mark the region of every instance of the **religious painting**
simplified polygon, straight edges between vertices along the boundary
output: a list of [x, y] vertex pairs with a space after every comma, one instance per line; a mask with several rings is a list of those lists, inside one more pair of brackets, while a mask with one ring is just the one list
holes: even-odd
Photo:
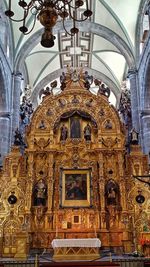
[[74, 117], [76, 116], [70, 118], [70, 138], [81, 138], [81, 134], [80, 123], [80, 118], [78, 117]]
[[86, 207], [90, 206], [90, 170], [86, 169], [78, 170], [63, 170], [62, 173], [62, 206], [65, 207]]

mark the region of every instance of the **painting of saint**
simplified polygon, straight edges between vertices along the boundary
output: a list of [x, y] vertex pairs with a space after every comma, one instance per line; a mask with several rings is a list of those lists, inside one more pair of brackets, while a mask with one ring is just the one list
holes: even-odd
[[81, 138], [81, 134], [80, 123], [80, 119], [77, 117], [73, 117], [71, 118], [70, 127], [70, 138]]
[[66, 194], [66, 200], [86, 200], [87, 198], [87, 187], [86, 174], [80, 174], [82, 175], [76, 174], [71, 174], [73, 175], [66, 174], [65, 188]]

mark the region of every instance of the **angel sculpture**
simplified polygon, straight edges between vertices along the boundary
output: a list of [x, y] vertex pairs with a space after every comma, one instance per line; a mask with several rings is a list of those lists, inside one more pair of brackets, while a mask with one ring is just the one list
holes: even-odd
[[40, 100], [42, 95], [46, 96], [52, 94], [53, 93], [53, 89], [57, 87], [57, 82], [55, 79], [54, 81], [50, 83], [50, 88], [48, 85], [45, 90], [44, 88], [40, 90], [42, 91], [39, 92], [39, 99], [40, 97]]
[[93, 82], [93, 76], [88, 74], [88, 70], [87, 72], [86, 70], [83, 76], [84, 81], [84, 85], [87, 90], [89, 90], [91, 85]]
[[39, 95], [40, 100], [42, 96], [42, 95], [46, 96], [51, 94], [51, 91], [49, 87], [47, 86], [45, 90], [44, 88], [40, 90]]
[[98, 94], [101, 94], [107, 97], [108, 99], [109, 97], [111, 92], [109, 87], [106, 87], [104, 83], [101, 82], [103, 81], [96, 79], [95, 78], [94, 82], [96, 86], [99, 86]]

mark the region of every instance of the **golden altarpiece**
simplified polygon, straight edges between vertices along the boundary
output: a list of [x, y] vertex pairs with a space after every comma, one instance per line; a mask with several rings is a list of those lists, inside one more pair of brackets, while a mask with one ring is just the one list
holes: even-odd
[[[9, 155], [5, 157], [3, 169], [0, 173], [0, 249], [1, 257], [25, 257], [33, 248], [50, 248], [52, 240], [56, 238], [93, 238], [98, 237], [101, 241], [103, 248], [113, 247], [126, 252], [132, 252], [139, 243], [140, 234], [150, 218], [150, 210], [149, 189], [139, 182], [133, 179], [132, 175], [148, 174], [148, 161], [147, 156], [143, 155], [139, 145], [131, 145], [131, 152], [127, 155], [125, 147], [126, 131], [124, 126], [121, 122], [117, 111], [109, 102], [107, 96], [100, 94], [95, 95], [85, 88], [82, 78], [78, 79], [72, 79], [67, 75], [66, 88], [59, 94], [45, 96], [42, 102], [34, 113], [30, 124], [26, 130], [26, 137], [27, 147], [23, 156], [17, 146], [13, 146]], [[141, 205], [136, 202], [136, 197], [140, 191], [145, 198], [145, 202]]]

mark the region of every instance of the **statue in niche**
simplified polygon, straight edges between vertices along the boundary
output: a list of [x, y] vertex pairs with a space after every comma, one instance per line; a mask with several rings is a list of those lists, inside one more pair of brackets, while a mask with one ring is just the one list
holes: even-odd
[[133, 128], [130, 133], [131, 143], [131, 144], [135, 145], [139, 145], [138, 144], [139, 139], [138, 141], [138, 135], [139, 135], [137, 131], [136, 132], [135, 128]]
[[84, 137], [86, 141], [91, 141], [91, 127], [88, 122], [87, 124], [84, 128]]
[[110, 205], [116, 205], [116, 193], [114, 188], [112, 187], [111, 187], [108, 192], [107, 200], [107, 204]]
[[65, 125], [64, 123], [60, 129], [61, 132], [60, 137], [60, 141], [65, 141], [67, 139], [68, 135], [68, 129]]
[[112, 124], [110, 120], [108, 118], [105, 124], [105, 129], [107, 129], [111, 130], [112, 128]]
[[45, 120], [41, 120], [41, 121], [38, 128], [41, 129], [46, 129], [46, 127], [44, 121]]
[[33, 192], [34, 202], [34, 206], [46, 206], [47, 191], [47, 187], [44, 181], [42, 180], [44, 179], [40, 179], [35, 186]]
[[70, 122], [71, 120], [70, 127], [70, 137], [73, 138], [81, 138], [81, 134], [80, 123], [80, 119], [77, 117], [71, 117]]
[[107, 184], [105, 188], [106, 204], [107, 206], [112, 205], [117, 206], [115, 205], [119, 205], [119, 189], [117, 184], [111, 180], [107, 183]]

